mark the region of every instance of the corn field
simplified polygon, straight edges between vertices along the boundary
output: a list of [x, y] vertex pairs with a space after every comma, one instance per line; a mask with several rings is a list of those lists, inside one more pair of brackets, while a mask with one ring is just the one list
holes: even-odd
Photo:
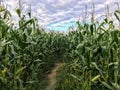
[[[46, 78], [47, 73], [49, 73], [51, 68], [53, 67], [56, 62], [64, 62], [65, 64], [60, 70], [60, 72], [58, 76], [55, 90], [120, 90], [120, 30], [115, 28], [114, 21], [105, 18], [102, 22], [96, 21], [89, 24], [85, 23], [80, 25], [80, 22], [76, 22], [78, 26], [76, 30], [68, 32], [67, 34], [51, 31], [52, 32], [47, 32], [39, 26], [36, 19], [29, 16], [29, 19], [22, 15], [21, 10], [17, 8], [16, 12], [19, 18], [18, 28], [10, 22], [11, 14], [7, 9], [0, 7], [0, 90], [44, 90], [45, 86], [47, 85]], [[120, 21], [120, 13], [117, 9], [114, 14], [119, 23]]]
[[[61, 73], [67, 72], [63, 76], [59, 76], [58, 80], [59, 78], [58, 86], [56, 89], [57, 90], [66, 90], [120, 90], [120, 59], [119, 61], [120, 55], [120, 31], [116, 29], [113, 21], [109, 21], [106, 17], [103, 21], [104, 22], [97, 22], [90, 24], [86, 24], [86, 23], [82, 25], [78, 22], [77, 21], [78, 27], [79, 28], [75, 31], [69, 32], [67, 36], [70, 41], [69, 51], [67, 52], [69, 56], [69, 61], [67, 58], [67, 65], [62, 69], [66, 71], [62, 71]], [[117, 15], [118, 11], [117, 11], [114, 13], [115, 15], [119, 22], [120, 21], [119, 17]], [[61, 79], [60, 78], [63, 78], [63, 80]]]

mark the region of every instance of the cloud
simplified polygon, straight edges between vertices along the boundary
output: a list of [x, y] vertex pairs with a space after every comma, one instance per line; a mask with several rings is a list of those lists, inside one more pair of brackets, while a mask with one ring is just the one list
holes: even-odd
[[[38, 18], [39, 22], [42, 26], [47, 27], [49, 26], [50, 27], [49, 25], [56, 26], [56, 25], [58, 26], [62, 26], [66, 24], [64, 23], [68, 23], [70, 22], [71, 24], [71, 20], [75, 22], [75, 21], [78, 17], [82, 18], [85, 14], [85, 5], [87, 5], [88, 14], [92, 13], [91, 12], [92, 6], [94, 2], [95, 6], [95, 15], [96, 17], [100, 17], [101, 14], [102, 16], [105, 12], [105, 8], [107, 4], [108, 6], [109, 4], [110, 12], [114, 12], [114, 11], [117, 7], [117, 5], [115, 5], [115, 2], [120, 2], [120, 0], [23, 0], [21, 1], [26, 2], [24, 6], [24, 13], [28, 13], [27, 12], [29, 8], [29, 5], [31, 2], [32, 16]], [[16, 16], [16, 15], [14, 11], [18, 5], [18, 1], [20, 0], [5, 0], [5, 2], [8, 6], [9, 9], [12, 13], [15, 18]], [[88, 19], [90, 19], [90, 15], [88, 15]]]

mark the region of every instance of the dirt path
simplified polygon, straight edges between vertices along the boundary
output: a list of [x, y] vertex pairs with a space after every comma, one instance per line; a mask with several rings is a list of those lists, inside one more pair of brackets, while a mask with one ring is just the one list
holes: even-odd
[[54, 67], [51, 71], [50, 74], [49, 73], [47, 77], [48, 81], [48, 85], [46, 89], [47, 90], [54, 90], [56, 81], [57, 72], [59, 68], [64, 64], [60, 63], [56, 63]]

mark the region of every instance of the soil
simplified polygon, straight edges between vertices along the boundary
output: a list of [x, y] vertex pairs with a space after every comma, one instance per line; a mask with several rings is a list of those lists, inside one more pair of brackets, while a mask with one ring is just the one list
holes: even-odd
[[64, 64], [62, 63], [56, 63], [54, 67], [48, 75], [47, 74], [48, 85], [46, 89], [47, 90], [54, 90], [55, 87], [57, 74], [59, 72], [57, 72], [59, 68]]

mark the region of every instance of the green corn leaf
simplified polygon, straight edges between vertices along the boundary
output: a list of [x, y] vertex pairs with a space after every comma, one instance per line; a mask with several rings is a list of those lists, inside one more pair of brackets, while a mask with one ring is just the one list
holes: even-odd
[[0, 12], [7, 10], [2, 6], [0, 6]]
[[100, 75], [96, 75], [94, 78], [93, 77], [91, 81], [94, 82], [100, 78]]
[[[116, 10], [114, 13], [115, 16], [120, 23], [120, 16], [119, 18], [120, 14], [120, 11]], [[119, 17], [118, 15], [119, 13]]]
[[14, 46], [13, 45], [9, 45], [11, 49], [11, 52], [14, 56], [15, 55], [17, 54], [14, 49]]
[[4, 19], [6, 19], [8, 15], [7, 11], [5, 11], [4, 15]]
[[33, 19], [31, 19], [26, 22], [21, 26], [20, 27], [19, 29], [21, 29], [27, 26], [27, 25], [32, 23], [33, 21]]
[[99, 72], [102, 77], [103, 79], [104, 77], [102, 73], [102, 71], [95, 62], [91, 62], [91, 65], [95, 67]]
[[21, 10], [19, 9], [17, 9], [16, 12], [17, 13], [20, 18], [21, 16]]
[[90, 26], [91, 35], [93, 35], [93, 32], [94, 28], [93, 24], [91, 25]]
[[116, 90], [114, 88], [105, 82], [103, 81], [100, 82], [104, 85], [104, 86], [110, 90]]
[[19, 68], [15, 73], [15, 77], [18, 78], [19, 78], [19, 77], [23, 71], [26, 67], [26, 66]]
[[72, 74], [71, 75], [72, 77], [80, 81], [82, 80], [80, 79], [76, 76]]
[[39, 81], [28, 81], [24, 83], [32, 84], [37, 82]]
[[120, 90], [120, 85], [119, 85], [116, 83], [112, 83], [113, 87], [117, 90]]

